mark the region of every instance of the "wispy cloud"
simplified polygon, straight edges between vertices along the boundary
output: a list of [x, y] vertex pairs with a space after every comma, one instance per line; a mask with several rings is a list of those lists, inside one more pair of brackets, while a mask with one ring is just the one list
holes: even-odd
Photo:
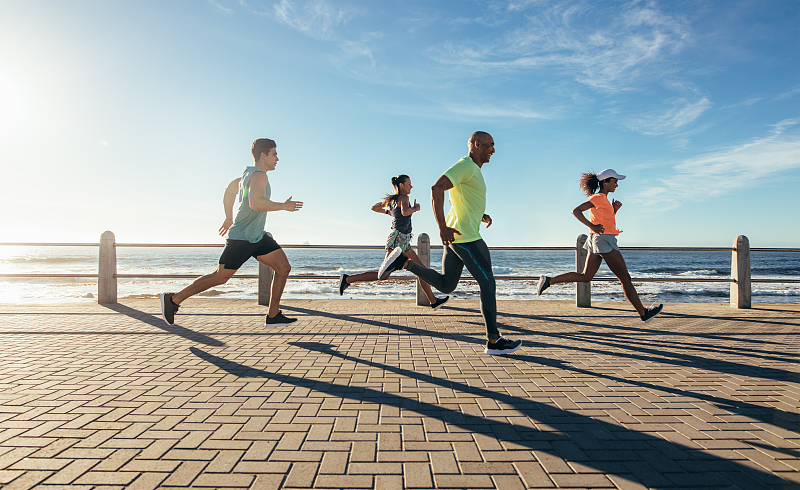
[[215, 0], [206, 0], [209, 5], [210, 5], [219, 11], [226, 14], [231, 14], [233, 13], [233, 9], [224, 6]]
[[519, 17], [521, 10], [528, 15], [521, 20], [525, 25], [513, 30], [493, 43], [464, 42], [447, 42], [430, 50], [429, 55], [440, 63], [484, 68], [496, 71], [515, 71], [542, 68], [557, 68], [572, 74], [575, 80], [592, 88], [608, 92], [628, 91], [640, 79], [658, 80], [676, 70], [670, 60], [688, 43], [689, 32], [686, 21], [660, 11], [653, 2], [632, 2], [614, 5], [595, 5], [581, 0], [541, 1], [517, 1], [509, 3], [507, 15]]
[[740, 102], [720, 107], [720, 110], [722, 110], [739, 107], [752, 105], [764, 99], [761, 97], [753, 97]]
[[685, 126], [693, 122], [711, 107], [711, 103], [705, 96], [696, 101], [689, 100], [685, 98], [680, 98], [674, 101], [671, 108], [665, 111], [659, 111], [637, 116], [629, 117], [626, 126], [630, 129], [644, 134], [653, 135], [659, 135], [673, 133], [681, 129]]
[[798, 94], [800, 94], [800, 86], [796, 87], [779, 95], [775, 99], [780, 100], [788, 99]]
[[340, 25], [344, 24], [359, 13], [358, 9], [332, 6], [327, 0], [281, 0], [274, 8], [274, 15], [280, 21], [313, 38], [326, 41], [338, 38], [334, 28]]
[[724, 148], [675, 164], [669, 172], [669, 178], [661, 179], [661, 186], [656, 189], [651, 189], [636, 196], [635, 200], [638, 204], [656, 206], [670, 209], [680, 206], [683, 202], [706, 200], [756, 185], [761, 185], [791, 170], [800, 168], [800, 119], [787, 119], [773, 125], [769, 135], [738, 145]]
[[443, 104], [442, 109], [451, 114], [481, 118], [505, 118], [528, 119], [552, 119], [553, 116], [532, 109], [528, 107], [523, 103], [517, 103], [503, 106], [491, 105]]

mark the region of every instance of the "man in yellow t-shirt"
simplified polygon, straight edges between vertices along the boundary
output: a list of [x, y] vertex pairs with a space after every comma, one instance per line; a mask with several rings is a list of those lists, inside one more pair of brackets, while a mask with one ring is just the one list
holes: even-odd
[[[485, 353], [495, 355], [513, 353], [521, 347], [521, 340], [512, 341], [501, 336], [496, 325], [496, 285], [492, 270], [490, 252], [480, 233], [480, 224], [485, 221], [488, 229], [492, 222], [490, 216], [486, 213], [486, 187], [482, 173], [482, 166], [487, 163], [495, 152], [495, 142], [489, 133], [478, 131], [471, 135], [468, 142], [469, 154], [450, 167], [432, 187], [432, 205], [444, 248], [442, 274], [408, 260], [399, 247], [394, 250], [386, 257], [377, 274], [382, 278], [389, 272], [405, 268], [440, 291], [447, 294], [455, 290], [465, 265], [480, 286], [481, 310], [487, 328], [487, 341]], [[449, 191], [452, 206], [446, 218], [444, 212], [445, 191]]]

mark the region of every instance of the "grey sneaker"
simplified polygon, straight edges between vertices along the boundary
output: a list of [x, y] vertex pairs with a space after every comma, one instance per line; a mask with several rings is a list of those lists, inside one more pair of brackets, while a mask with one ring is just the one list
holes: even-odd
[[541, 296], [541, 295], [550, 285], [550, 279], [547, 275], [542, 275], [539, 279], [537, 286], [537, 296]]
[[663, 308], [663, 304], [659, 304], [658, 306], [652, 306], [646, 309], [645, 315], [641, 316], [642, 321], [646, 323], [651, 320], [661, 312]]
[[265, 327], [278, 327], [291, 325], [298, 320], [295, 318], [289, 318], [284, 316], [280, 310], [279, 310], [278, 314], [273, 317], [266, 316], [265, 321]]
[[449, 296], [445, 296], [444, 298], [439, 298], [432, 304], [430, 306], [434, 311], [439, 309], [449, 300]]
[[179, 308], [179, 305], [175, 304], [172, 300], [174, 293], [160, 293], [160, 300], [162, 312], [162, 317], [167, 324], [172, 325], [174, 324], [174, 317]]
[[338, 289], [340, 296], [342, 296], [344, 291], [345, 291], [350, 284], [346, 280], [348, 276], [347, 274], [341, 274], [339, 282]]
[[509, 354], [517, 351], [521, 346], [522, 341], [520, 340], [512, 341], [501, 336], [495, 343], [487, 342], [485, 350], [485, 354], [496, 355], [500, 355]]
[[386, 257], [382, 263], [378, 271], [378, 276], [379, 280], [385, 279], [391, 272], [402, 269], [408, 259], [400, 247], [395, 247]]

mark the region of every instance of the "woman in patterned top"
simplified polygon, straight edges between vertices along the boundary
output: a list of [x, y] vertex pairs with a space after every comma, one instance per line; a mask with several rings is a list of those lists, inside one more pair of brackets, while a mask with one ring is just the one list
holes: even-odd
[[[540, 277], [537, 287], [537, 294], [540, 295], [552, 284], [575, 282], [589, 282], [595, 275], [603, 259], [621, 283], [625, 296], [637, 311], [644, 322], [648, 322], [662, 311], [663, 304], [646, 308], [642, 304], [632, 282], [625, 262], [619, 250], [616, 237], [621, 231], [616, 228], [615, 215], [622, 205], [619, 201], [613, 200], [609, 203], [608, 194], [616, 190], [619, 181], [626, 177], [617, 173], [612, 169], [607, 169], [598, 174], [588, 172], [581, 175], [580, 187], [590, 199], [573, 209], [573, 214], [580, 222], [590, 228], [591, 233], [584, 246], [588, 253], [583, 273], [571, 272], [551, 277], [544, 275]], [[585, 211], [589, 211], [589, 220], [584, 215]]]
[[[373, 205], [371, 209], [376, 212], [392, 216], [392, 229], [385, 246], [387, 255], [396, 247], [401, 247], [410, 259], [420, 264], [420, 260], [411, 247], [412, 234], [411, 215], [420, 210], [420, 205], [414, 201], [414, 206], [410, 205], [409, 195], [413, 186], [412, 185], [409, 176], [403, 174], [390, 178], [395, 194], [387, 194], [382, 201]], [[351, 283], [358, 282], [378, 281], [377, 271], [368, 271], [353, 275], [341, 274], [339, 282], [338, 293], [342, 296], [344, 291]], [[448, 296], [440, 299], [435, 297], [430, 287], [426, 282], [418, 280], [432, 308], [437, 311], [450, 297]]]

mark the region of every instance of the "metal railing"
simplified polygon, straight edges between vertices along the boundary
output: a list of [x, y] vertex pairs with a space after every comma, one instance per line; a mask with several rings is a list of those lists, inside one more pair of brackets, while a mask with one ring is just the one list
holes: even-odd
[[[107, 230], [101, 237], [100, 243], [0, 243], [1, 246], [72, 247], [100, 247], [98, 274], [62, 273], [30, 273], [0, 274], [0, 278], [98, 278], [98, 303], [107, 304], [117, 302], [117, 279], [195, 279], [197, 274], [117, 274], [116, 248], [222, 248], [225, 244], [162, 244], [140, 243], [116, 243], [114, 234]], [[740, 234], [731, 248], [709, 247], [619, 247], [624, 251], [728, 252], [732, 253], [731, 277], [725, 278], [631, 278], [635, 282], [683, 282], [706, 283], [731, 283], [730, 303], [733, 308], [751, 308], [751, 283], [800, 283], [800, 279], [751, 279], [750, 252], [800, 252], [800, 248], [750, 248], [748, 238]], [[574, 247], [488, 247], [493, 251], [575, 251], [576, 271], [581, 273], [588, 253], [583, 246], [588, 236], [580, 234]], [[259, 304], [268, 305], [272, 278], [272, 270], [259, 263], [259, 274], [237, 274], [238, 279], [258, 279], [258, 290]], [[281, 245], [286, 249], [384, 250], [384, 246], [348, 245]], [[424, 266], [430, 267], [430, 251], [436, 249], [442, 250], [442, 245], [431, 245], [428, 235], [423, 233], [418, 236], [417, 253]], [[591, 307], [591, 283], [575, 283], [576, 307]], [[339, 279], [338, 275], [297, 274], [290, 275], [288, 279]], [[538, 280], [536, 276], [495, 276], [495, 280]], [[417, 285], [417, 305], [427, 305], [428, 301], [419, 285]], [[611, 277], [594, 277], [591, 282], [613, 282], [619, 280]], [[394, 277], [393, 280], [408, 281], [416, 280], [416, 277]]]

